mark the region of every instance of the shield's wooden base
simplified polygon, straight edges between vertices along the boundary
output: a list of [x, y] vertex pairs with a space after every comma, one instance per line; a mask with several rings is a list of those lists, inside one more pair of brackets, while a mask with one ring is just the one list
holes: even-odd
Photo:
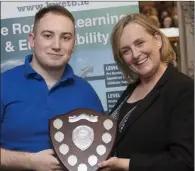
[[[102, 161], [108, 158], [114, 145], [115, 140], [116, 136], [116, 121], [109, 117], [97, 112], [90, 109], [78, 109], [66, 114], [56, 116], [56, 117], [51, 119], [49, 124], [50, 136], [54, 151], [55, 151], [56, 155], [59, 159], [65, 168], [70, 171], [94, 171], [98, 170], [97, 164]], [[89, 145], [92, 138], [93, 140], [92, 144], [86, 149], [84, 151], [81, 147], [86, 147], [88, 142]], [[77, 143], [75, 143], [75, 138], [76, 140]]]

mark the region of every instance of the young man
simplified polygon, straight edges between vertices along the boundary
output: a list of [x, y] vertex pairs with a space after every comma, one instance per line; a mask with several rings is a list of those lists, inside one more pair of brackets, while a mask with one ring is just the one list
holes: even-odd
[[0, 144], [1, 150], [1, 169], [20, 170], [30, 170], [42, 171], [64, 170], [55, 156], [51, 146], [48, 129], [48, 121], [50, 119], [58, 114], [63, 114], [79, 108], [87, 108], [95, 110], [99, 112], [104, 112], [100, 101], [97, 95], [91, 86], [81, 78], [75, 76], [72, 69], [68, 63], [74, 48], [75, 38], [74, 18], [70, 12], [61, 6], [50, 6], [40, 10], [35, 16], [34, 28], [32, 33], [29, 34], [29, 41], [34, 51], [33, 55], [27, 56], [24, 65], [16, 67], [8, 71], [4, 72], [1, 76], [2, 80], [1, 85], [1, 140]]

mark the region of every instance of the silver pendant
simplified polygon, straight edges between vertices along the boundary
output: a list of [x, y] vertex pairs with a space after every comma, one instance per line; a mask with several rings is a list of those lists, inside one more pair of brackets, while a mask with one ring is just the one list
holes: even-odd
[[75, 166], [77, 163], [77, 157], [74, 155], [70, 155], [68, 158], [68, 162], [71, 166]]
[[53, 125], [56, 129], [60, 129], [63, 125], [63, 121], [60, 119], [55, 119], [53, 123]]
[[78, 166], [78, 171], [87, 171], [87, 169], [88, 169], [86, 164], [83, 163]]
[[88, 163], [92, 166], [96, 165], [98, 160], [96, 156], [95, 155], [91, 155], [88, 159]]
[[106, 150], [106, 147], [103, 145], [99, 145], [98, 147], [97, 145], [96, 151], [100, 156], [105, 154]]
[[61, 154], [66, 155], [69, 151], [69, 146], [65, 144], [61, 144], [59, 148], [59, 150]]
[[113, 126], [113, 124], [112, 120], [108, 119], [106, 119], [103, 123], [104, 127], [106, 130], [110, 130]]
[[62, 142], [62, 141], [64, 138], [64, 134], [61, 132], [59, 131], [55, 133], [54, 137], [57, 142]]
[[111, 142], [112, 138], [111, 134], [107, 133], [104, 133], [102, 136], [102, 141], [107, 144], [110, 142]]

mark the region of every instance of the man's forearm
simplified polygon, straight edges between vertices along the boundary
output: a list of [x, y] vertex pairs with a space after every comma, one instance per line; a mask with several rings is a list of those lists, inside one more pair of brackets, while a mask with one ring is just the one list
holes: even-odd
[[1, 162], [0, 168], [9, 169], [14, 169], [16, 170], [21, 169], [25, 169], [29, 170], [31, 169], [32, 171], [31, 157], [33, 153], [22, 152], [12, 151], [1, 148], [0, 149], [0, 164]]

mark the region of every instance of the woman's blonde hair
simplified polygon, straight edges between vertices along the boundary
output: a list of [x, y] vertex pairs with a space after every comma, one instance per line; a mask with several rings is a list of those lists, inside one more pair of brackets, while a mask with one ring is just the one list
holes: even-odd
[[123, 72], [126, 78], [130, 81], [134, 80], [134, 81], [138, 78], [137, 74], [132, 71], [127, 65], [123, 59], [121, 54], [120, 51], [120, 40], [124, 27], [130, 23], [137, 23], [144, 27], [149, 34], [153, 36], [158, 33], [161, 37], [162, 42], [162, 46], [160, 50], [161, 61], [164, 63], [169, 64], [167, 63], [175, 61], [176, 57], [175, 53], [167, 37], [160, 31], [158, 27], [153, 24], [149, 19], [142, 14], [130, 14], [126, 16], [125, 16], [120, 20], [118, 22], [115, 26], [112, 33], [111, 38], [112, 49], [114, 58], [118, 66]]

